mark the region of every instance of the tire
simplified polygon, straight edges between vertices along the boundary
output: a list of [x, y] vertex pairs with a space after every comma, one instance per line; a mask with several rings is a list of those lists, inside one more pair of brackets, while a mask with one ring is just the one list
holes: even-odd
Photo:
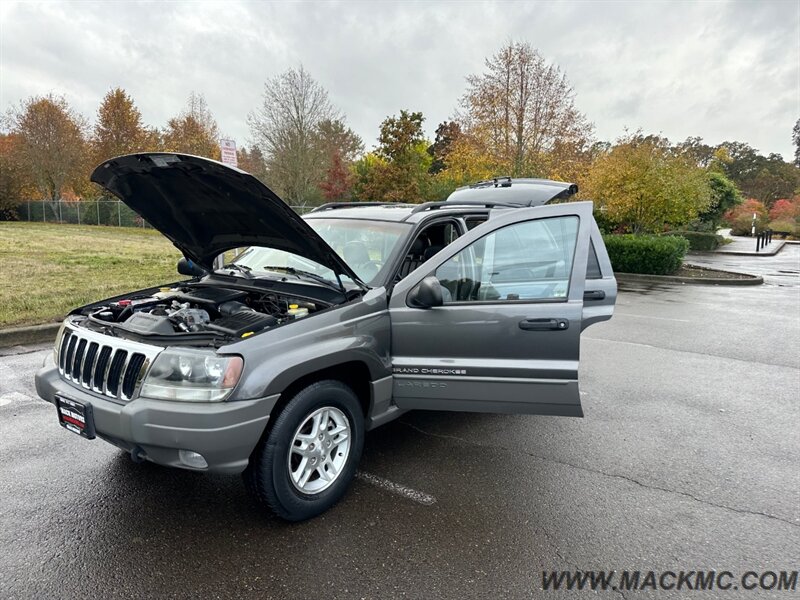
[[337, 380], [326, 380], [312, 384], [295, 395], [278, 415], [268, 433], [253, 451], [247, 468], [243, 474], [246, 486], [259, 502], [266, 504], [278, 517], [294, 522], [312, 518], [328, 510], [343, 496], [354, 476], [362, 454], [364, 437], [364, 418], [359, 400], [349, 387]]

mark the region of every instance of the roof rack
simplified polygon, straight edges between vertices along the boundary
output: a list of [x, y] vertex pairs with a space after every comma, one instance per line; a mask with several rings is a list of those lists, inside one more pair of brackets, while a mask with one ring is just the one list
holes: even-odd
[[380, 206], [393, 207], [398, 207], [409, 206], [409, 203], [389, 202], [331, 202], [319, 206], [312, 209], [309, 213], [317, 212], [327, 210], [333, 210], [341, 208], [349, 208], [372, 207]]
[[481, 180], [468, 186], [471, 188], [496, 187], [510, 187], [512, 184], [512, 178], [509, 176], [499, 176], [488, 180]]
[[509, 208], [519, 208], [521, 205], [507, 202], [472, 200], [467, 200], [457, 201], [446, 201], [428, 202], [414, 206], [410, 214], [414, 214], [429, 210], [435, 210], [441, 208], [454, 208], [462, 206], [492, 208], [498, 207]]

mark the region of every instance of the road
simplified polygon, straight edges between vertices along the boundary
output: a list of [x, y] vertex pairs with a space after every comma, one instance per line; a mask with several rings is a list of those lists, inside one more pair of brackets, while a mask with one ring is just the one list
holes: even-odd
[[[58, 427], [53, 407], [35, 398], [31, 376], [50, 349], [38, 347], [0, 358], [0, 594], [5, 598], [380, 598], [593, 597], [595, 592], [541, 591], [541, 571], [580, 569], [711, 569], [732, 571], [797, 569], [800, 558], [800, 288], [794, 275], [756, 287], [634, 286], [621, 292], [615, 319], [584, 332], [581, 373], [585, 419], [415, 412], [368, 435], [359, 478], [339, 506], [313, 521], [290, 526], [267, 515], [245, 494], [238, 477], [216, 477], [132, 463], [128, 456], [101, 441], [86, 441]], [[735, 257], [740, 270], [768, 268], [767, 258]], [[748, 598], [754, 593], [713, 590], [697, 597]], [[607, 592], [603, 597], [649, 597], [648, 592]], [[664, 598], [686, 597], [686, 591], [658, 592]], [[793, 597], [774, 590], [756, 597]]]
[[776, 256], [755, 256], [745, 257], [720, 253], [694, 253], [687, 256], [687, 261], [699, 265], [724, 270], [746, 272], [764, 277], [766, 283], [772, 285], [793, 287], [800, 286], [800, 245], [792, 244], [786, 244]]

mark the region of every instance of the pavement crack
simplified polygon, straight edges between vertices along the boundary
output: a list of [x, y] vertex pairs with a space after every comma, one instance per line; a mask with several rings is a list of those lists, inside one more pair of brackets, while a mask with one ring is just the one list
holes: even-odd
[[[684, 497], [705, 505], [745, 515], [758, 516], [778, 521], [800, 529], [800, 524], [784, 518], [764, 512], [738, 508], [713, 502], [699, 497], [687, 492], [646, 483], [629, 476], [605, 471], [529, 452], [523, 452], [529, 456], [539, 460], [564, 466], [609, 478], [622, 480], [646, 489], [668, 493]], [[501, 446], [489, 444], [482, 444], [457, 436], [432, 433], [405, 421], [398, 422], [424, 435], [437, 438], [455, 440], [468, 445], [510, 452], [508, 448]]]

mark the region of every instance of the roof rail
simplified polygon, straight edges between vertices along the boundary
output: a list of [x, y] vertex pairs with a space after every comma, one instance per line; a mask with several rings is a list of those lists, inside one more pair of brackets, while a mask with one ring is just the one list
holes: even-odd
[[312, 209], [309, 213], [317, 212], [327, 210], [332, 210], [342, 208], [352, 208], [369, 207], [384, 206], [393, 207], [408, 206], [408, 203], [390, 202], [331, 202], [319, 206]]
[[446, 201], [428, 202], [417, 205], [413, 208], [410, 214], [414, 214], [420, 212], [442, 208], [453, 208], [461, 206], [465, 206], [469, 207], [474, 206], [488, 208], [500, 207], [509, 208], [519, 208], [518, 204], [506, 202], [494, 201], [468, 200], [461, 201]]
[[512, 178], [509, 176], [499, 176], [488, 180], [481, 180], [468, 186], [471, 188], [494, 187], [510, 187], [512, 184]]

